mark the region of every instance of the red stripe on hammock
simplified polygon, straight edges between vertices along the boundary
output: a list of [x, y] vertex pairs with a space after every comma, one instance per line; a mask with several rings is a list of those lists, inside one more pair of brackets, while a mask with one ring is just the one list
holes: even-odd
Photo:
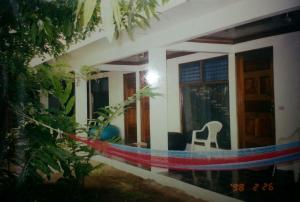
[[197, 157], [193, 158], [173, 157], [167, 157], [151, 156], [151, 154], [142, 154], [137, 152], [125, 151], [119, 148], [115, 148], [108, 143], [97, 140], [91, 140], [73, 135], [69, 135], [73, 139], [82, 142], [90, 146], [96, 150], [101, 152], [104, 154], [115, 157], [118, 157], [131, 162], [136, 163], [142, 164], [148, 166], [157, 166], [162, 167], [162, 163], [166, 168], [169, 167], [184, 165], [202, 165], [223, 164], [238, 163], [254, 161], [261, 160], [283, 156], [300, 152], [300, 147], [271, 152], [266, 153], [257, 155], [242, 156], [232, 157], [207, 157], [201, 158]]

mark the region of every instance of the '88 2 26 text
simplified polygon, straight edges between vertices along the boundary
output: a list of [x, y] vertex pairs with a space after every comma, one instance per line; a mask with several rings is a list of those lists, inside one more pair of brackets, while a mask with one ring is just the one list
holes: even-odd
[[239, 183], [234, 183], [230, 184], [230, 186], [233, 192], [242, 192], [250, 190], [255, 192], [260, 191], [274, 191], [274, 185], [271, 181], [271, 183], [255, 183], [251, 184]]

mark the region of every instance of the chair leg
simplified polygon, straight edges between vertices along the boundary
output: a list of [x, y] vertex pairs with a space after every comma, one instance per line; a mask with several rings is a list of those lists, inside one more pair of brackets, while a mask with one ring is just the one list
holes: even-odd
[[212, 175], [212, 171], [206, 171], [207, 173], [206, 172], [207, 181], [208, 179], [210, 189], [212, 189], [213, 185]]
[[194, 170], [192, 170], [192, 174], [193, 180], [194, 185], [197, 185], [198, 179], [196, 175], [196, 171]]
[[275, 165], [273, 166], [272, 177], [276, 176], [275, 175], [275, 174], [277, 166]]
[[294, 182], [297, 183], [298, 182], [300, 169], [300, 163], [295, 163], [293, 164], [293, 168]]

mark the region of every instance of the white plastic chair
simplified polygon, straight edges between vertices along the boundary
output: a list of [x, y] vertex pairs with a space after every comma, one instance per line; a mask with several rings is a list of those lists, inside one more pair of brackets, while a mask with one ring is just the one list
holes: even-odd
[[[201, 130], [193, 130], [192, 134], [192, 138], [191, 151], [195, 151], [195, 143], [200, 143], [204, 144], [203, 148], [207, 149], [205, 150], [211, 149], [211, 143], [215, 143], [217, 150], [219, 147], [217, 141], [217, 135], [221, 130], [223, 126], [221, 122], [217, 121], [211, 121], [207, 123], [206, 123]], [[208, 135], [207, 139], [200, 139], [196, 137], [196, 134], [200, 132], [204, 132], [204, 131], [207, 127], [208, 129]], [[214, 187], [213, 186], [212, 181], [212, 173], [211, 171], [207, 171], [206, 174], [207, 179], [209, 183], [210, 188]], [[192, 172], [194, 184], [197, 184], [198, 180], [198, 178], [196, 173], [193, 169], [193, 172]], [[217, 173], [217, 178], [219, 174], [220, 173]], [[200, 145], [196, 144], [198, 145], [196, 146], [202, 146]]]
[[[221, 130], [223, 126], [221, 122], [217, 121], [211, 121], [207, 123], [206, 123], [201, 130], [193, 130], [192, 135], [192, 141], [191, 150], [194, 151], [195, 143], [197, 143], [204, 144], [204, 148], [206, 149], [210, 149], [211, 147], [211, 143], [215, 143], [217, 150], [219, 147], [217, 141], [217, 135]], [[208, 135], [207, 139], [200, 139], [196, 137], [196, 134], [200, 132], [203, 132], [207, 127], [208, 129]], [[197, 146], [201, 146], [199, 145], [197, 144]]]

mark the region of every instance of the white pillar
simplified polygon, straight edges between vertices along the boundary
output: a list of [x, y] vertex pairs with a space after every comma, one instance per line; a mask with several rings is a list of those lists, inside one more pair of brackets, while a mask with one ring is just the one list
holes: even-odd
[[[113, 71], [115, 72], [109, 72], [108, 74], [109, 80], [108, 78], [109, 86], [109, 105], [113, 106], [123, 102], [124, 100], [124, 94], [123, 87], [124, 89], [123, 82], [123, 72]], [[124, 118], [124, 114], [121, 114], [121, 115], [112, 120], [111, 124], [116, 126], [120, 129], [120, 133], [123, 140], [125, 140], [125, 133]]]
[[229, 103], [230, 123], [230, 131], [231, 145], [231, 149], [238, 149], [238, 131], [237, 127], [238, 123], [237, 116], [237, 109], [236, 84], [236, 73], [235, 54], [233, 53], [229, 53], [228, 58], [228, 70], [229, 90]]
[[[156, 81], [158, 81], [152, 85], [155, 87], [155, 92], [162, 94], [154, 98], [150, 98], [150, 133], [151, 149], [162, 150], [168, 150], [167, 119], [167, 85], [166, 62], [166, 50], [162, 48], [154, 48], [149, 50], [148, 55], [149, 53], [148, 73], [151, 74], [151, 73], [158, 76]], [[158, 169], [151, 169], [155, 172], [163, 171], [164, 170]]]
[[79, 78], [76, 78], [75, 83], [75, 114], [76, 122], [83, 126], [86, 124], [87, 124], [87, 81], [83, 79]]

